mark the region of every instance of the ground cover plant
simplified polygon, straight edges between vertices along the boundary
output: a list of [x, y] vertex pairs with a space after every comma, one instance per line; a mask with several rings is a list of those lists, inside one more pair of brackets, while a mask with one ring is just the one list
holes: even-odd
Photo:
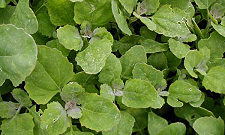
[[224, 56], [225, 48], [225, 0], [0, 0], [0, 134], [5, 135], [141, 135], [224, 135], [225, 105], [225, 60]]

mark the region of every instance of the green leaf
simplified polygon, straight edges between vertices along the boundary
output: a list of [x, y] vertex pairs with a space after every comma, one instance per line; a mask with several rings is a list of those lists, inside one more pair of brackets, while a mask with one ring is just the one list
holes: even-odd
[[104, 131], [103, 134], [104, 135], [130, 135], [132, 134], [132, 130], [134, 125], [135, 120], [132, 115], [131, 115], [128, 113], [124, 111], [121, 111], [121, 118], [118, 124], [112, 128], [112, 129], [108, 131]]
[[102, 131], [106, 131], [111, 129], [120, 122], [120, 113], [118, 109], [115, 104], [114, 104], [109, 100], [95, 94], [87, 94], [89, 93], [85, 94], [81, 97], [81, 101], [82, 116], [80, 119], [80, 121], [81, 125], [93, 130], [98, 131], [96, 132]]
[[32, 103], [28, 95], [24, 90], [17, 88], [18, 89], [14, 89], [11, 93], [13, 96], [15, 100], [16, 98], [16, 102], [17, 101], [22, 105], [26, 107], [30, 107], [32, 104]]
[[139, 15], [135, 12], [134, 13], [133, 12], [134, 16], [141, 20], [141, 22], [145, 24], [149, 30], [153, 31], [156, 30], [156, 25], [153, 21], [146, 17], [143, 17]]
[[151, 54], [148, 58], [148, 64], [151, 65], [157, 69], [162, 70], [168, 68], [167, 56], [163, 53], [153, 53], [155, 54]]
[[169, 40], [169, 46], [170, 50], [177, 58], [181, 59], [185, 57], [190, 50], [190, 46], [188, 46], [188, 45], [181, 42], [173, 39], [171, 37]]
[[61, 26], [64, 25], [69, 24], [73, 25], [74, 23], [73, 19], [74, 15], [74, 3], [70, 2], [72, 1], [66, 0], [47, 0], [47, 2], [46, 7], [47, 7], [51, 22], [55, 25], [57, 26]]
[[105, 98], [108, 99], [113, 102], [115, 100], [115, 96], [114, 92], [110, 86], [106, 84], [104, 84], [100, 86], [100, 96]]
[[9, 119], [6, 119], [2, 121], [2, 123], [1, 127], [2, 133], [0, 134], [5, 135], [32, 135], [33, 133], [34, 124], [33, 122], [33, 118], [30, 114], [26, 113], [22, 114], [15, 115], [13, 118]]
[[[92, 133], [90, 132], [73, 131], [73, 132], [69, 132], [65, 134], [65, 135], [95, 135]], [[63, 134], [64, 135], [64, 134]]]
[[36, 109], [37, 109], [35, 105], [33, 106], [29, 109], [29, 113], [32, 115], [33, 119], [35, 125], [33, 131], [34, 129], [34, 135], [45, 135], [45, 134], [44, 130], [40, 127], [41, 125], [41, 119], [40, 115], [43, 113], [42, 110], [39, 109], [37, 112]]
[[167, 99], [167, 103], [173, 107], [182, 107], [183, 105], [182, 101], [183, 102], [187, 103], [190, 102], [195, 102], [200, 100], [201, 96], [201, 91], [195, 86], [194, 86], [187, 82], [183, 80], [178, 80], [176, 81], [170, 85], [169, 90], [169, 94]]
[[67, 49], [72, 50], [72, 49], [76, 51], [81, 50], [81, 49], [83, 46], [83, 41], [81, 37], [77, 28], [73, 26], [69, 25], [64, 25], [66, 26], [60, 27], [57, 31], [57, 36], [59, 40], [60, 43]]
[[179, 122], [175, 122], [177, 123], [173, 123], [167, 126], [158, 133], [157, 135], [185, 135], [186, 131], [186, 128], [184, 124]]
[[122, 32], [128, 35], [132, 35], [132, 33], [128, 26], [125, 15], [124, 14], [121, 10], [122, 9], [119, 9], [117, 0], [112, 0], [111, 2], [112, 8], [112, 12], [116, 21], [116, 22], [118, 26]]
[[193, 107], [187, 104], [186, 104], [182, 107], [175, 108], [175, 113], [177, 117], [182, 118], [188, 121], [191, 126], [193, 125], [193, 124], [198, 118], [208, 116], [214, 116], [213, 113], [206, 109], [201, 107]]
[[50, 18], [48, 14], [47, 8], [46, 7], [41, 9], [44, 9], [40, 11], [39, 9], [39, 11], [36, 15], [38, 22], [38, 30], [41, 34], [46, 36], [51, 37], [53, 36], [53, 32], [56, 30], [56, 26], [55, 26], [51, 23]]
[[217, 32], [213, 31], [215, 32], [211, 33], [210, 37], [207, 39], [202, 39], [198, 42], [198, 46], [200, 50], [201, 49], [205, 47], [206, 46], [209, 50], [210, 48], [210, 56], [211, 60], [214, 60], [218, 58], [222, 58], [223, 56], [224, 51], [225, 53], [225, 37], [224, 37], [220, 35]]
[[160, 0], [160, 5], [167, 5], [165, 4], [170, 5], [173, 7], [177, 7], [184, 10], [189, 9], [187, 8], [191, 5], [188, 4], [190, 4], [190, 0]]
[[146, 63], [137, 63], [134, 68], [132, 72], [133, 76], [133, 78], [138, 79], [149, 81], [153, 86], [155, 86], [156, 89], [160, 87], [166, 87], [167, 83], [165, 79], [164, 78], [163, 72], [154, 68], [153, 66], [145, 64]]
[[200, 9], [207, 9], [216, 1], [218, 0], [194, 0]]
[[111, 1], [109, 0], [100, 1], [98, 0], [85, 0], [81, 2], [76, 2], [74, 8], [74, 19], [76, 23], [81, 24], [86, 21], [90, 22], [92, 25], [97, 26], [101, 26], [111, 21], [112, 21], [113, 17], [111, 7]]
[[[73, 75], [73, 71], [72, 64], [69, 63], [66, 57], [63, 56], [61, 52], [55, 49], [50, 48], [43, 46], [39, 46], [38, 49], [38, 60], [35, 68], [31, 75], [27, 78], [26, 79], [25, 83], [25, 88], [29, 95], [31, 99], [32, 99], [39, 104], [44, 104], [48, 103], [53, 96], [60, 92], [63, 87], [67, 84], [72, 77]], [[60, 67], [61, 70], [57, 69]]]
[[189, 19], [183, 10], [176, 8], [171, 8], [170, 5], [164, 5], [151, 17], [153, 21], [156, 25], [156, 29], [155, 31], [160, 34], [162, 34], [169, 37], [179, 37], [186, 36], [190, 34], [190, 32], [186, 25], [186, 20]]
[[152, 86], [150, 82], [144, 80], [136, 79], [131, 79], [126, 82], [123, 92], [122, 103], [127, 106], [129, 107], [136, 108], [146, 108], [150, 107], [155, 108], [160, 108], [162, 107], [164, 103], [164, 99], [160, 97], [159, 96], [157, 92], [153, 86]]
[[143, 0], [143, 2], [141, 4], [141, 8], [143, 8], [145, 12], [146, 15], [151, 15], [151, 14], [156, 12], [159, 7], [160, 3], [159, 0]]
[[144, 47], [140, 46], [135, 46], [130, 49], [123, 55], [122, 56], [120, 59], [122, 67], [122, 77], [127, 78], [131, 78], [132, 76], [132, 71], [136, 63], [147, 63], [147, 57], [145, 52]]
[[126, 10], [130, 15], [132, 13], [134, 8], [135, 8], [136, 5], [138, 0], [128, 0], [130, 1], [124, 0], [119, 0], [119, 1], [121, 4]]
[[94, 41], [95, 40], [107, 39], [113, 43], [114, 40], [112, 34], [110, 32], [109, 33], [105, 27], [99, 27], [101, 28], [97, 28], [93, 31], [91, 40], [88, 42], [90, 43]]
[[111, 53], [108, 57], [106, 61], [106, 63], [102, 70], [101, 71], [99, 75], [99, 82], [109, 84], [114, 80], [117, 79], [119, 79], [122, 71], [122, 67], [120, 61], [115, 55]]
[[9, 6], [8, 4], [8, 6], [2, 9], [0, 7], [0, 24], [9, 24], [10, 23], [10, 19], [15, 10], [15, 7], [13, 6]]
[[158, 135], [158, 133], [162, 130], [167, 126], [168, 126], [168, 124], [167, 120], [159, 116], [152, 112], [149, 112], [148, 115], [148, 131], [150, 135]]
[[110, 54], [111, 52], [111, 48], [112, 44], [109, 40], [105, 39], [101, 39], [103, 40], [95, 40], [89, 44], [89, 45], [86, 49], [81, 52], [78, 53], [76, 58], [77, 64], [81, 66], [84, 71], [89, 74], [96, 74], [100, 72], [105, 65], [107, 58]]
[[62, 107], [60, 103], [56, 102], [52, 102], [47, 105], [47, 109], [44, 112], [41, 117], [41, 128], [45, 130], [47, 134], [61, 134], [65, 132], [70, 125], [70, 121], [66, 114], [66, 112], [63, 107]]
[[3, 118], [12, 118], [16, 113], [16, 111], [19, 106], [19, 104], [15, 103], [14, 103], [10, 101], [9, 102], [3, 101], [4, 102], [0, 102], [0, 109], [1, 107], [0, 112], [0, 117]]
[[30, 7], [29, 6], [29, 0], [20, 0], [18, 3], [14, 12], [10, 19], [10, 22], [16, 26], [20, 28], [23, 28], [27, 33], [32, 34], [36, 33], [38, 30], [38, 22], [36, 17], [34, 13]]
[[66, 102], [71, 101], [77, 102], [78, 98], [77, 100], [78, 97], [76, 97], [80, 94], [84, 93], [85, 91], [85, 89], [80, 85], [76, 82], [71, 82], [69, 83], [63, 87], [62, 92], [60, 94], [61, 98]]
[[156, 41], [151, 39], [147, 39], [143, 41], [142, 42], [141, 44], [144, 48], [146, 53], [154, 53], [167, 51], [169, 49], [168, 44], [156, 42]]
[[6, 79], [10, 79], [15, 87], [16, 86], [17, 86], [24, 81], [26, 77], [30, 74], [35, 67], [35, 65], [37, 58], [37, 48], [35, 42], [31, 36], [26, 33], [23, 29], [19, 29], [17, 28], [13, 25], [0, 25], [0, 77], [0, 86], [3, 84]]
[[200, 51], [194, 50], [189, 51], [185, 57], [184, 64], [185, 68], [192, 77], [197, 78], [198, 78], [197, 73], [196, 75], [195, 70], [199, 72], [200, 74], [205, 75], [206, 75], [206, 72], [208, 69], [207, 65], [206, 65], [210, 58], [210, 50], [208, 48], [204, 47], [203, 49], [200, 49]]
[[212, 67], [209, 71], [204, 78], [202, 82], [203, 86], [208, 90], [212, 91], [213, 92], [224, 94], [225, 94], [225, 84], [223, 82], [225, 78], [225, 67], [217, 66], [216, 67]]
[[208, 117], [202, 117], [198, 119], [194, 122], [193, 127], [196, 132], [200, 135], [224, 135], [224, 121], [219, 117], [220, 118]]
[[224, 33], [225, 29], [225, 26], [218, 24], [214, 24], [212, 21], [211, 24], [216, 31], [221, 35], [224, 37], [225, 37], [225, 31]]
[[51, 48], [55, 48], [62, 52], [62, 53], [64, 56], [68, 56], [70, 52], [70, 50], [66, 49], [62, 44], [61, 45], [57, 39], [49, 41], [46, 43], [46, 47], [47, 46]]

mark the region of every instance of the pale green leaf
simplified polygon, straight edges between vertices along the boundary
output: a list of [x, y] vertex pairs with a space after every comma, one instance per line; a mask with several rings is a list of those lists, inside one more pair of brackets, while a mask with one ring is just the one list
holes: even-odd
[[216, 1], [218, 0], [194, 0], [200, 9], [207, 9]]
[[72, 50], [72, 49], [76, 51], [81, 50], [81, 49], [83, 46], [83, 41], [81, 37], [77, 28], [73, 26], [69, 25], [64, 25], [66, 26], [60, 27], [57, 31], [57, 36], [59, 40], [60, 43], [67, 49]]
[[77, 98], [78, 95], [84, 93], [85, 91], [85, 89], [80, 85], [76, 82], [71, 82], [69, 83], [63, 87], [62, 92], [60, 94], [61, 98], [66, 102], [71, 101], [77, 102], [78, 99]]
[[28, 95], [24, 90], [17, 88], [18, 89], [14, 89], [11, 93], [16, 101], [17, 101], [22, 105], [26, 107], [30, 107], [32, 104], [32, 103]]
[[158, 135], [158, 133], [162, 130], [167, 126], [168, 126], [168, 124], [167, 120], [159, 116], [152, 112], [149, 112], [148, 115], [148, 131], [150, 135]]
[[[162, 52], [160, 53], [156, 53], [152, 54], [149, 56], [147, 61], [149, 62], [146, 62], [150, 65], [151, 65], [155, 68], [160, 70], [164, 70], [164, 69], [168, 68], [168, 63], [170, 63], [166, 61], [168, 60], [166, 55]], [[174, 59], [173, 60], [174, 62]]]
[[111, 7], [111, 0], [100, 0], [102, 1], [96, 0], [85, 0], [81, 2], [76, 2], [74, 8], [74, 19], [76, 23], [81, 24], [86, 21], [90, 22], [92, 25], [97, 26], [101, 26], [107, 23], [108, 23], [113, 20], [113, 17]]
[[16, 111], [19, 106], [19, 104], [15, 103], [14, 103], [10, 101], [9, 102], [3, 101], [4, 102], [0, 102], [0, 109], [1, 107], [0, 112], [0, 117], [3, 118], [9, 118], [13, 117], [16, 113]]
[[109, 33], [105, 27], [99, 27], [101, 28], [97, 28], [93, 31], [91, 40], [88, 42], [90, 43], [94, 41], [95, 40], [107, 39], [113, 43], [114, 40], [112, 34], [110, 32]]
[[63, 107], [62, 107], [60, 103], [56, 102], [52, 102], [47, 105], [47, 109], [45, 109], [45, 110], [41, 117], [41, 128], [45, 130], [49, 135], [57, 134], [61, 134], [65, 132], [70, 125], [70, 120], [67, 116], [66, 112]]
[[147, 57], [145, 52], [144, 47], [140, 46], [135, 46], [130, 49], [123, 55], [122, 56], [120, 59], [122, 67], [122, 77], [127, 78], [131, 78], [132, 76], [132, 71], [136, 63], [147, 63]]
[[223, 26], [219, 24], [214, 24], [212, 21], [211, 24], [216, 31], [221, 35], [224, 37], [225, 37], [225, 26]]
[[175, 122], [177, 123], [173, 123], [167, 126], [158, 133], [157, 135], [185, 135], [186, 131], [186, 128], [184, 124], [179, 122]]
[[224, 135], [224, 121], [219, 117], [220, 118], [215, 118], [211, 116], [212, 117], [202, 117], [196, 120], [193, 125], [194, 130], [200, 135]]
[[38, 22], [36, 17], [34, 13], [30, 7], [29, 6], [29, 0], [20, 0], [18, 3], [14, 12], [10, 19], [10, 22], [16, 26], [20, 28], [23, 28], [27, 33], [32, 34], [36, 33], [38, 30]]
[[169, 49], [168, 44], [156, 42], [156, 41], [151, 39], [147, 39], [143, 41], [142, 42], [141, 44], [144, 48], [146, 53], [154, 53], [167, 51]]
[[74, 16], [74, 3], [70, 2], [72, 1], [66, 0], [47, 0], [47, 2], [46, 7], [47, 7], [51, 22], [55, 25], [58, 26], [66, 25], [67, 24], [72, 24], [70, 25], [74, 24], [73, 18]]
[[6, 79], [10, 79], [15, 87], [16, 86], [17, 86], [24, 81], [27, 76], [32, 72], [35, 67], [35, 65], [37, 58], [37, 48], [35, 42], [31, 36], [26, 33], [23, 29], [19, 29], [17, 28], [13, 25], [0, 25], [0, 77], [0, 86], [3, 84]]
[[96, 132], [102, 131], [106, 131], [111, 129], [116, 125], [119, 123], [121, 117], [120, 114], [119, 110], [114, 103], [113, 103], [109, 100], [95, 94], [87, 94], [89, 93], [85, 94], [81, 97], [81, 101], [82, 116], [80, 119], [80, 121], [81, 125], [93, 130], [98, 131]]
[[172, 106], [175, 107], [182, 107], [183, 105], [182, 101], [186, 103], [199, 101], [201, 97], [201, 91], [195, 86], [194, 86], [187, 82], [183, 80], [178, 80], [176, 81], [170, 85], [169, 90], [169, 94], [167, 99], [167, 103]]
[[134, 125], [135, 120], [132, 115], [131, 115], [128, 113], [124, 111], [121, 111], [121, 118], [118, 124], [112, 128], [112, 129], [108, 131], [104, 131], [103, 134], [104, 135], [130, 135], [132, 134], [132, 130]]
[[136, 79], [131, 79], [126, 82], [123, 92], [122, 103], [125, 105], [129, 107], [136, 108], [146, 108], [150, 107], [155, 108], [160, 108], [162, 107], [164, 103], [164, 99], [159, 96], [155, 88], [151, 84], [150, 82], [144, 80]]
[[101, 83], [105, 83], [110, 84], [113, 80], [118, 79], [119, 79], [122, 71], [122, 67], [120, 61], [115, 55], [111, 53], [108, 57], [106, 61], [106, 63], [104, 67], [101, 71], [99, 75], [99, 82]]
[[190, 46], [188, 46], [188, 45], [174, 39], [170, 38], [169, 41], [169, 46], [170, 50], [177, 58], [181, 59], [185, 57], [190, 50]]
[[100, 96], [110, 100], [110, 101], [114, 101], [115, 99], [114, 91], [113, 90], [109, 85], [105, 84], [104, 84], [100, 86]]
[[145, 64], [146, 63], [137, 63], [134, 68], [132, 72], [133, 76], [133, 78], [140, 79], [148, 81], [156, 88], [162, 87], [166, 87], [167, 84], [165, 79], [164, 78], [163, 72], [154, 68], [153, 66]]
[[47, 46], [51, 48], [55, 48], [62, 52], [62, 53], [64, 56], [68, 56], [70, 52], [70, 50], [66, 49], [62, 44], [61, 45], [57, 39], [49, 41], [46, 43], [46, 47]]
[[149, 30], [153, 31], [156, 30], [156, 25], [153, 21], [146, 17], [143, 17], [139, 15], [135, 12], [134, 13], [133, 12], [134, 16], [141, 20], [141, 22], [145, 24]]
[[204, 78], [202, 82], [203, 86], [208, 90], [212, 91], [213, 92], [224, 94], [225, 94], [225, 83], [223, 83], [225, 78], [225, 67], [219, 66], [215, 66], [217, 67], [212, 67], [209, 71]]
[[59, 92], [60, 92], [63, 87], [68, 83], [73, 76], [73, 71], [72, 64], [69, 63], [66, 57], [63, 56], [61, 52], [56, 49], [49, 48], [45, 46], [39, 46], [38, 49], [38, 60], [35, 68], [31, 75], [27, 78], [26, 77], [26, 81], [25, 88], [29, 95], [31, 99], [33, 99], [36, 103], [41, 104], [45, 104], [55, 95]]
[[143, 8], [145, 12], [145, 14], [149, 15], [156, 12], [160, 4], [159, 0], [143, 0], [143, 2], [141, 4], [142, 7], [140, 8]]
[[119, 9], [117, 0], [112, 0], [111, 2], [112, 8], [112, 12], [117, 23], [117, 24], [121, 31], [128, 35], [132, 35], [132, 33], [128, 26], [125, 15], [124, 14], [121, 9]]
[[86, 73], [91, 74], [96, 74], [100, 72], [105, 65], [107, 58], [110, 54], [111, 52], [111, 48], [112, 44], [109, 40], [105, 39], [101, 39], [103, 40], [95, 40], [89, 44], [89, 46], [84, 50], [83, 51], [78, 53], [76, 59], [77, 63]]
[[135, 8], [136, 5], [138, 0], [127, 0], [129, 1], [125, 0], [119, 0], [119, 1], [121, 4], [126, 10], [130, 15], [132, 13], [134, 8]]
[[188, 19], [187, 15], [183, 10], [176, 8], [171, 8], [170, 5], [164, 5], [151, 17], [153, 21], [156, 25], [156, 30], [155, 30], [157, 33], [162, 34], [169, 37], [180, 37], [185, 36], [190, 34], [190, 32], [187, 26], [186, 25], [186, 20]]
[[33, 133], [34, 124], [33, 122], [33, 118], [30, 114], [26, 113], [22, 114], [15, 115], [13, 118], [9, 119], [6, 119], [2, 121], [1, 130], [2, 130], [1, 135], [32, 135]]

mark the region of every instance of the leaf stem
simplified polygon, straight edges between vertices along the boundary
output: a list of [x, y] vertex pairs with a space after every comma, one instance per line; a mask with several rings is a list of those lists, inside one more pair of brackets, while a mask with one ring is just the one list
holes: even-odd
[[199, 37], [202, 38], [203, 38], [203, 35], [200, 29], [194, 19], [193, 17], [192, 20], [194, 26], [194, 30]]
[[218, 22], [211, 14], [207, 8], [207, 13], [209, 18], [211, 19], [213, 23], [217, 25], [218, 23]]

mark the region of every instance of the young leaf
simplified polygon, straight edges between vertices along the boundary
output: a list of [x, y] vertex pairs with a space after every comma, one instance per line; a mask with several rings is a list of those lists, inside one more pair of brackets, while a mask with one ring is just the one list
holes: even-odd
[[76, 51], [81, 50], [81, 49], [83, 46], [83, 41], [81, 37], [77, 28], [73, 26], [69, 25], [66, 25], [62, 27], [57, 30], [57, 36], [59, 40], [60, 43], [67, 49], [72, 50], [72, 49]]
[[17, 101], [22, 105], [26, 107], [30, 107], [32, 104], [32, 103], [28, 95], [24, 90], [20, 89], [16, 88], [18, 89], [15, 89], [11, 92], [14, 98], [15, 100], [16, 98], [16, 102]]
[[126, 10], [130, 15], [132, 13], [134, 8], [136, 5], [138, 0], [128, 0], [130, 1], [124, 0], [119, 0], [119, 1], [121, 4]]
[[61, 26], [64, 25], [69, 24], [73, 25], [74, 23], [73, 19], [74, 15], [74, 10], [73, 12], [74, 6], [74, 5], [71, 1], [67, 0], [47, 0], [47, 2], [46, 7], [47, 7], [51, 22], [55, 25], [57, 26]]
[[122, 77], [127, 78], [133, 77], [132, 76], [132, 71], [136, 63], [147, 63], [147, 57], [145, 52], [144, 47], [140, 46], [135, 46], [133, 47], [126, 52], [120, 59], [122, 67]]
[[89, 44], [89, 45], [86, 49], [81, 52], [78, 53], [76, 58], [77, 64], [81, 66], [81, 67], [86, 73], [91, 74], [96, 74], [100, 72], [105, 65], [107, 57], [109, 56], [111, 52], [111, 48], [112, 44], [109, 40], [105, 39], [101, 39], [103, 40], [95, 40]]
[[225, 83], [224, 85], [223, 81], [225, 78], [225, 67], [217, 66], [216, 67], [212, 67], [206, 75], [203, 80], [202, 83], [205, 88], [213, 92], [224, 94], [225, 94]]
[[143, 0], [143, 2], [141, 4], [141, 8], [143, 8], [143, 11], [144, 9], [146, 15], [149, 15], [156, 12], [160, 4], [160, 1], [158, 0]]
[[190, 46], [187, 46], [189, 45], [183, 43], [179, 41], [173, 40], [175, 39], [170, 38], [169, 41], [169, 46], [170, 50], [177, 58], [181, 59], [185, 57], [190, 50]]
[[47, 134], [60, 134], [64, 133], [69, 126], [70, 126], [70, 122], [71, 122], [67, 116], [66, 112], [63, 107], [62, 107], [60, 103], [56, 102], [52, 102], [47, 105], [47, 109], [44, 112], [41, 117], [41, 128], [44, 129]]
[[170, 85], [169, 90], [169, 94], [167, 99], [167, 103], [172, 106], [175, 107], [182, 107], [183, 105], [183, 103], [179, 101], [182, 101], [186, 103], [191, 102], [195, 102], [200, 100], [201, 96], [201, 91], [195, 86], [194, 86], [187, 82], [183, 80], [178, 80], [176, 81]]
[[156, 30], [156, 25], [153, 21], [146, 17], [143, 17], [139, 15], [135, 12], [134, 13], [133, 12], [134, 16], [141, 20], [141, 22], [145, 24], [149, 30], [153, 31]]
[[23, 28], [27, 33], [32, 34], [36, 33], [38, 30], [38, 22], [36, 17], [34, 13], [30, 7], [29, 6], [29, 0], [20, 0], [18, 3], [14, 12], [10, 19], [10, 22], [16, 26], [20, 28]]
[[121, 118], [118, 124], [112, 128], [112, 129], [108, 131], [103, 131], [103, 133], [102, 131], [103, 135], [130, 135], [132, 134], [132, 130], [134, 125], [135, 120], [132, 115], [131, 115], [128, 113], [124, 111], [121, 111]]
[[16, 86], [17, 86], [24, 81], [27, 76], [31, 74], [31, 73], [35, 67], [36, 62], [37, 58], [37, 48], [35, 42], [31, 36], [26, 33], [23, 29], [19, 29], [17, 28], [13, 25], [9, 24], [10, 25], [0, 25], [0, 77], [0, 86], [3, 84], [6, 79], [10, 79], [15, 87]]
[[2, 121], [1, 130], [2, 130], [1, 134], [4, 135], [32, 135], [33, 133], [34, 124], [33, 122], [33, 118], [30, 114], [26, 113], [22, 114], [18, 114], [14, 116], [14, 117], [10, 119], [6, 119]]
[[211, 24], [216, 31], [221, 35], [224, 37], [225, 37], [225, 31], [224, 33], [225, 29], [225, 26], [218, 24], [214, 24], [212, 21]]
[[114, 92], [110, 86], [106, 84], [104, 84], [100, 86], [100, 96], [105, 98], [108, 99], [113, 102], [115, 100], [115, 96]]
[[144, 80], [136, 79], [131, 79], [126, 82], [123, 92], [122, 103], [127, 106], [129, 107], [136, 108], [146, 108], [150, 107], [155, 108], [160, 108], [162, 107], [164, 103], [164, 99], [160, 97], [154, 87], [155, 86], [152, 86], [150, 82]]
[[142, 42], [141, 44], [144, 48], [146, 53], [154, 53], [167, 51], [169, 49], [168, 44], [156, 42], [156, 41], [151, 39], [147, 39], [143, 41]]
[[113, 43], [114, 40], [112, 34], [109, 32], [108, 32], [106, 28], [102, 27], [99, 28], [97, 28], [93, 31], [91, 40], [88, 42], [90, 43], [94, 41], [95, 40], [107, 39], [112, 42], [110, 43]]
[[200, 135], [224, 135], [224, 121], [219, 117], [220, 118], [208, 117], [202, 117], [198, 119], [194, 122], [193, 127], [196, 132]]
[[121, 9], [119, 9], [117, 0], [112, 0], [111, 2], [112, 8], [112, 12], [116, 21], [117, 24], [121, 31], [128, 35], [132, 35], [132, 33], [128, 26], [125, 15], [123, 13]]
[[185, 135], [186, 131], [186, 127], [183, 123], [177, 122], [175, 123], [173, 123], [167, 126], [158, 133], [157, 135], [166, 135], [164, 134], [169, 135], [177, 135], [175, 134], [180, 135]]
[[88, 93], [81, 96], [81, 102], [82, 116], [80, 119], [81, 125], [93, 130], [98, 131], [96, 132], [102, 131], [106, 131], [111, 129], [116, 125], [119, 123], [121, 117], [118, 109], [115, 104], [114, 104], [109, 100], [95, 94], [88, 94]]
[[106, 63], [104, 67], [101, 71], [99, 75], [99, 82], [109, 84], [114, 80], [117, 79], [119, 79], [122, 71], [122, 67], [120, 61], [115, 55], [111, 53], [108, 57], [106, 61]]
[[78, 99], [77, 98], [78, 95], [84, 93], [85, 91], [85, 89], [80, 85], [76, 82], [71, 82], [69, 83], [63, 87], [62, 92], [60, 94], [61, 98], [66, 102], [71, 101], [77, 102]]
[[[43, 46], [39, 46], [38, 49], [38, 60], [36, 66], [34, 70], [30, 76], [26, 78], [26, 83], [25, 88], [29, 95], [31, 99], [32, 99], [39, 104], [45, 104], [55, 95], [59, 92], [60, 92], [62, 87], [63, 89], [64, 85], [66, 85], [73, 76], [73, 71], [72, 64], [69, 63], [66, 57], [63, 56], [61, 52], [55, 49], [50, 48]], [[60, 67], [61, 70], [57, 69]]]

